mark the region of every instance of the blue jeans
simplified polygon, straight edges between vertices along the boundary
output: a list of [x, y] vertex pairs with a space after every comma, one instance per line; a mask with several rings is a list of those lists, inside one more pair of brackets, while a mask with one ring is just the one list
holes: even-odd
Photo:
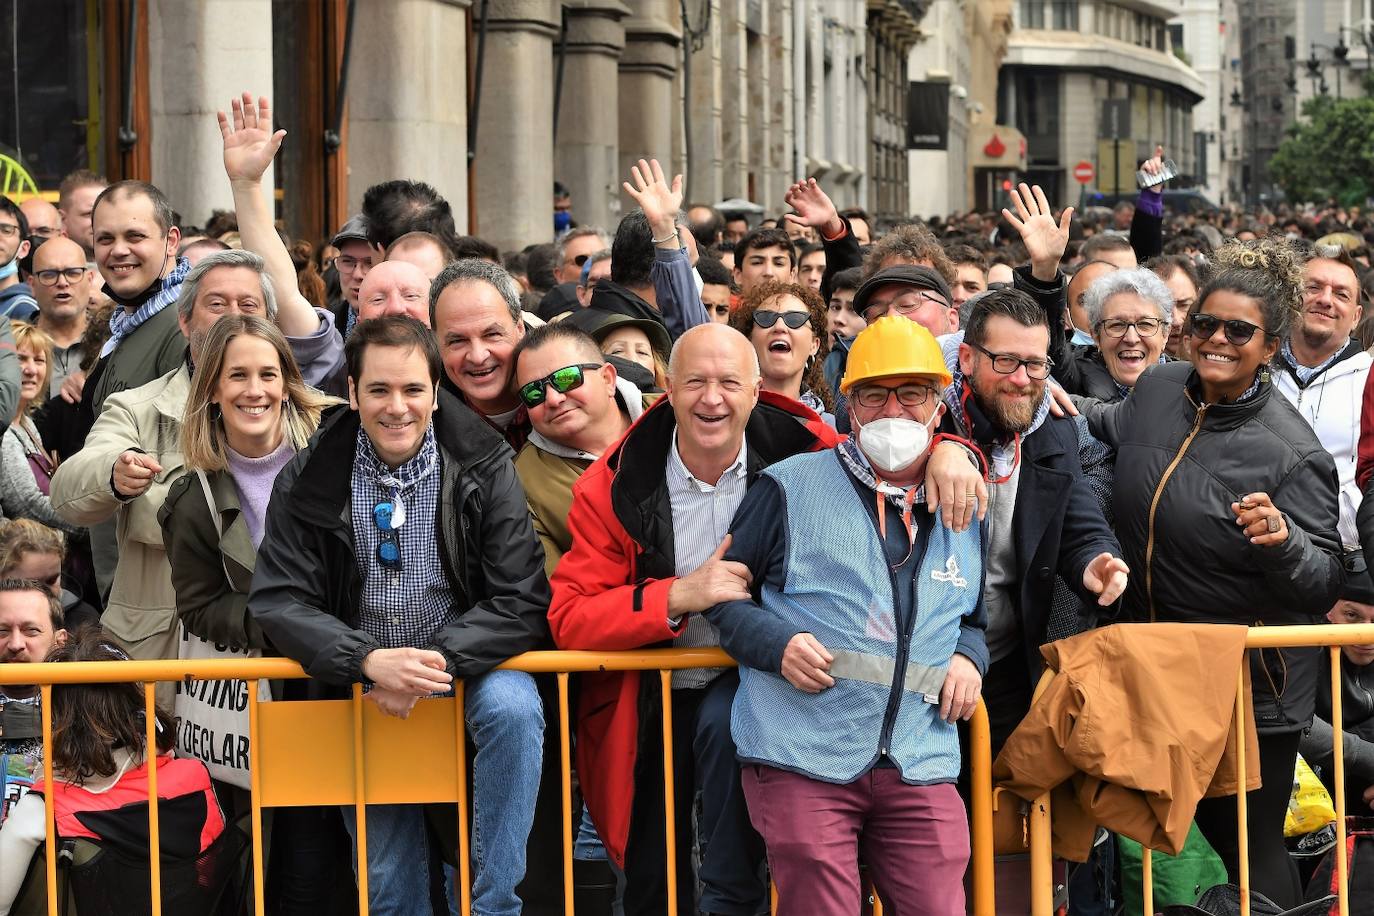
[[[472, 913], [476, 916], [519, 916], [522, 904], [514, 891], [525, 875], [527, 845], [540, 778], [544, 725], [542, 705], [533, 679], [525, 672], [495, 670], [465, 682], [465, 720], [475, 751], [472, 779], [473, 810], [471, 844], [474, 873]], [[372, 916], [431, 916], [429, 901], [429, 848], [422, 806], [367, 806], [369, 905]], [[355, 845], [354, 867], [357, 871], [354, 807], [343, 807], [344, 818]], [[445, 882], [452, 902], [452, 875]]]

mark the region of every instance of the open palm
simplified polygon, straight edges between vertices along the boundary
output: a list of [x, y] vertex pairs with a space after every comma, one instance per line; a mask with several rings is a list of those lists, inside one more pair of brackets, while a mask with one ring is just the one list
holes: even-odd
[[244, 180], [259, 180], [271, 164], [281, 145], [286, 132], [282, 129], [273, 133], [270, 103], [266, 97], [259, 98], [255, 109], [251, 94], [245, 92], [241, 99], [234, 99], [231, 104], [232, 113], [229, 117], [222, 111], [217, 113], [224, 145], [223, 156], [226, 173], [231, 181]]
[[669, 184], [657, 158], [646, 161], [642, 158], [631, 170], [633, 182], [624, 182], [622, 187], [643, 211], [652, 228], [661, 222], [674, 220], [681, 206], [684, 196], [682, 175], [676, 175]]

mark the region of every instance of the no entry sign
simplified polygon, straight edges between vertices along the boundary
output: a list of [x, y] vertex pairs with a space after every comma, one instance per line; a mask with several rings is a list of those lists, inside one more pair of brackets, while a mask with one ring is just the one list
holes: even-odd
[[1078, 183], [1086, 185], [1092, 182], [1095, 176], [1095, 171], [1093, 165], [1089, 162], [1084, 160], [1077, 163], [1073, 170], [1073, 176]]

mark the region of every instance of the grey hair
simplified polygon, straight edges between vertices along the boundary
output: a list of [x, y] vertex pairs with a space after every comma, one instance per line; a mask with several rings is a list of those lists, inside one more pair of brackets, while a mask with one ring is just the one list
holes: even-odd
[[[678, 354], [683, 344], [689, 337], [698, 336], [703, 333], [718, 333], [713, 329], [718, 327], [733, 331], [729, 326], [712, 323], [691, 327], [675, 341], [670, 352], [667, 369], [667, 374], [670, 379], [674, 377], [679, 358]], [[747, 349], [750, 354], [750, 364], [753, 370], [752, 381], [757, 381], [761, 376], [761, 366], [757, 352], [751, 344]]]
[[1149, 268], [1137, 268], [1128, 270], [1118, 270], [1104, 275], [1091, 283], [1085, 293], [1083, 303], [1089, 322], [1090, 328], [1095, 329], [1101, 321], [1105, 305], [1113, 296], [1124, 293], [1133, 293], [1157, 307], [1161, 321], [1166, 325], [1171, 323], [1174, 298], [1163, 280]]
[[[602, 261], [611, 260], [612, 254], [609, 249], [603, 249], [588, 256], [587, 262], [584, 264], [584, 268], [588, 265], [594, 265]], [[580, 284], [580, 276], [579, 278], [579, 286]]]
[[560, 266], [565, 259], [568, 244], [575, 239], [590, 236], [594, 236], [599, 240], [601, 249], [609, 249], [611, 245], [611, 239], [605, 230], [599, 227], [591, 226], [581, 226], [568, 230], [555, 242], [557, 253], [558, 262]]
[[983, 290], [968, 298], [959, 308], [959, 327], [962, 328], [966, 327], [975, 305], [994, 290]]
[[522, 320], [522, 314], [519, 285], [504, 268], [484, 259], [466, 258], [449, 263], [432, 282], [430, 290], [430, 311], [431, 327], [435, 325], [435, 314], [439, 297], [449, 286], [462, 282], [485, 282], [495, 288], [507, 305], [512, 321], [518, 325]]
[[176, 304], [179, 316], [183, 320], [189, 322], [202, 281], [209, 272], [218, 267], [244, 267], [257, 271], [261, 287], [266, 316], [269, 321], [276, 321], [278, 306], [274, 286], [264, 258], [248, 250], [228, 249], [214, 252], [201, 259], [187, 274], [182, 284]]

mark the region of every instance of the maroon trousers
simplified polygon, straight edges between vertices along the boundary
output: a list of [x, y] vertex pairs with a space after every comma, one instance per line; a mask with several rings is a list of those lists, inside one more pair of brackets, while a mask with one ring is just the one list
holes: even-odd
[[769, 766], [743, 765], [742, 782], [751, 821], [765, 841], [771, 873], [778, 892], [778, 916], [855, 916], [861, 909], [860, 860], [867, 866], [887, 916], [962, 916], [965, 912], [964, 874], [970, 855], [969, 829], [964, 806], [953, 784], [914, 786], [902, 782], [897, 769], [875, 768], [848, 785], [833, 785]]

